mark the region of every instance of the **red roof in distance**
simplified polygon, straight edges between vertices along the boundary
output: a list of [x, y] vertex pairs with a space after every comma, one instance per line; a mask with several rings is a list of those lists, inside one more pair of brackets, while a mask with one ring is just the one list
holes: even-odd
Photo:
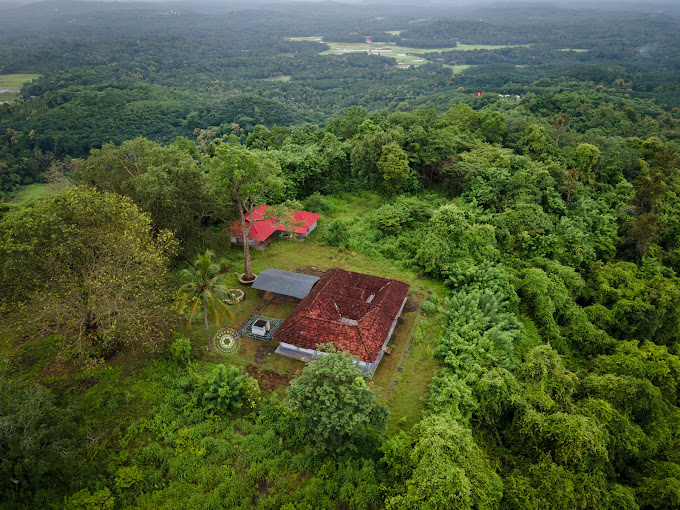
[[[302, 234], [306, 234], [311, 226], [320, 218], [320, 214], [305, 211], [291, 210], [292, 217], [292, 221], [296, 226], [289, 231], [285, 224], [277, 224], [279, 217], [275, 215], [269, 215], [265, 218], [267, 210], [273, 209], [273, 207], [264, 205], [259, 205], [253, 212], [253, 219], [255, 223], [249, 233], [248, 239], [257, 242], [262, 242], [269, 238], [275, 231], [292, 232]], [[240, 220], [236, 220], [229, 228], [234, 235], [242, 239], [243, 236], [240, 224]], [[245, 214], [247, 227], [250, 223], [250, 218], [248, 213]]]
[[398, 317], [410, 286], [400, 281], [357, 273], [339, 269], [331, 269], [326, 272], [305, 298], [301, 301], [276, 332], [274, 339], [305, 349], [316, 349], [318, 344], [332, 342], [334, 346], [356, 356], [362, 361], [370, 363], [375, 361], [392, 329], [394, 322]]

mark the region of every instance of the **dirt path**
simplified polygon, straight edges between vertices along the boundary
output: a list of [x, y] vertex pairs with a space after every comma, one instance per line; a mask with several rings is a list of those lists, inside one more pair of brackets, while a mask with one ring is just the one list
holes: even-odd
[[262, 341], [260, 341], [255, 354], [254, 359], [257, 364], [264, 364], [266, 356], [268, 356], [274, 353], [275, 349], [273, 344]]
[[281, 387], [286, 386], [290, 383], [292, 376], [285, 375], [254, 365], [248, 365], [246, 368], [246, 373], [257, 380], [262, 391], [267, 392], [271, 392]]

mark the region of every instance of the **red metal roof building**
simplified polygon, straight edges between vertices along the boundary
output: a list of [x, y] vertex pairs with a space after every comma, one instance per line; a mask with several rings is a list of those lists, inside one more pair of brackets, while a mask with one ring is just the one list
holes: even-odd
[[337, 349], [341, 349], [357, 357], [364, 371], [374, 372], [382, 357], [406, 302], [409, 285], [404, 282], [337, 269], [331, 269], [325, 273], [308, 294], [281, 325], [274, 338], [280, 342], [276, 352], [282, 355], [299, 359], [320, 354], [316, 349], [318, 344], [332, 342]]
[[[262, 205], [253, 211], [253, 218], [254, 224], [248, 235], [249, 244], [255, 248], [261, 250], [275, 238], [278, 232], [286, 234], [295, 240], [302, 241], [315, 229], [320, 215], [315, 213], [305, 211], [291, 210], [291, 217], [282, 222], [278, 216], [271, 214], [273, 207]], [[243, 234], [239, 219], [229, 227], [231, 243], [243, 245]], [[246, 213], [246, 227], [251, 223], [250, 215]]]

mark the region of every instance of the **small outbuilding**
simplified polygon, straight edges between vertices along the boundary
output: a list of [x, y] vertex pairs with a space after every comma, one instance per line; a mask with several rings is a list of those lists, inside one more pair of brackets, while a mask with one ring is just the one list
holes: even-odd
[[271, 292], [283, 301], [287, 299], [298, 301], [307, 296], [320, 278], [315, 276], [270, 268], [259, 273], [256, 279], [252, 284], [252, 288], [265, 292]]
[[268, 343], [282, 322], [280, 319], [255, 315], [251, 319], [243, 328], [241, 332], [242, 337], [247, 336], [259, 340], [263, 340]]

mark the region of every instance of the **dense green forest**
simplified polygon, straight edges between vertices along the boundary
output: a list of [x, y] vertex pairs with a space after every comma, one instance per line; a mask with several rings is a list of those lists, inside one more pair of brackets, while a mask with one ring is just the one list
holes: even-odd
[[[527, 5], [463, 8], [292, 3], [225, 8], [203, 5], [47, 1], [0, 10], [0, 79], [20, 73], [40, 75], [0, 105], [0, 498], [0, 508], [459, 509], [680, 509], [680, 38], [677, 6], [663, 11], [581, 10]], [[238, 329], [259, 310], [286, 316], [293, 305], [266, 302], [236, 279], [244, 266], [243, 248], [230, 246], [226, 228], [240, 215], [232, 191], [251, 172], [259, 177], [243, 187], [262, 203], [320, 213], [319, 228], [302, 244], [279, 240], [253, 255], [253, 269], [327, 269], [338, 267], [409, 282], [409, 304], [392, 338], [393, 349], [370, 381], [343, 351], [306, 364], [272, 355], [275, 346], [244, 337], [230, 348], [214, 342], [223, 325]], [[397, 56], [360, 53], [326, 54], [330, 43], [410, 48], [420, 62], [404, 67]], [[245, 299], [238, 304], [230, 289], [243, 289]]]

